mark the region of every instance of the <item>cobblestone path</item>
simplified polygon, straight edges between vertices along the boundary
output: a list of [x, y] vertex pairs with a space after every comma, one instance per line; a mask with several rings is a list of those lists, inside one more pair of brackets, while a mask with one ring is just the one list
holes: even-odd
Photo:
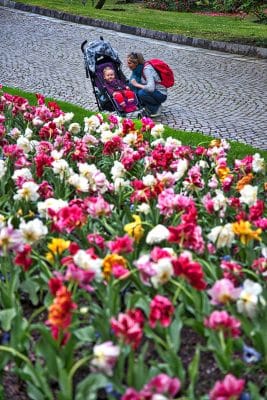
[[156, 57], [166, 60], [172, 67], [175, 73], [176, 83], [169, 91], [168, 100], [164, 103], [163, 114], [158, 121], [175, 128], [195, 132], [199, 131], [212, 136], [240, 141], [261, 149], [267, 150], [267, 64], [265, 60], [173, 44], [102, 29], [72, 23], [0, 7], [0, 83], [9, 86], [17, 87], [27, 91], [39, 92], [45, 95], [70, 102], [92, 110], [97, 110], [90, 79], [86, 79], [83, 58], [80, 48], [81, 43], [86, 39], [91, 42], [102, 35], [119, 53], [124, 66], [124, 72], [129, 75], [125, 62], [126, 54], [131, 51], [142, 51], [147, 59]]

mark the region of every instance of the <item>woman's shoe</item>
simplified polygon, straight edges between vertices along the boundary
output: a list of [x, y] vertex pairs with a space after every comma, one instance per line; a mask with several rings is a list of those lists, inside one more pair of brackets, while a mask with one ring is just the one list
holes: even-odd
[[158, 109], [155, 113], [151, 113], [150, 116], [151, 117], [153, 118], [154, 116], [154, 118], [160, 116], [161, 114], [162, 108], [161, 104], [158, 108]]

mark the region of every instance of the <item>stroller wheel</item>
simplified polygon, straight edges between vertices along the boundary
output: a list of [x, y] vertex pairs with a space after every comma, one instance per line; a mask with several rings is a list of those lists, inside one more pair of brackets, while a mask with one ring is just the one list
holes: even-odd
[[146, 116], [147, 116], [147, 112], [146, 112], [145, 108], [142, 108], [139, 113], [138, 119], [139, 118], [140, 119]]
[[126, 114], [127, 117], [133, 119], [139, 119], [143, 117], [144, 115], [142, 111], [143, 110], [136, 110], [136, 111]]

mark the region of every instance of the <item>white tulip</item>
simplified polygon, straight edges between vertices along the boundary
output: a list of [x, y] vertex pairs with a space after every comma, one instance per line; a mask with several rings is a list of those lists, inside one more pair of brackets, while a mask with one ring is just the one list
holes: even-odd
[[232, 224], [227, 224], [223, 226], [218, 226], [214, 227], [208, 235], [208, 239], [215, 244], [217, 248], [228, 247], [232, 245], [234, 238], [234, 234], [232, 228]]
[[169, 230], [164, 226], [160, 224], [159, 224], [153, 228], [148, 234], [146, 238], [146, 243], [151, 245], [154, 244], [159, 243], [169, 238]]
[[258, 187], [256, 186], [249, 185], [245, 185], [243, 189], [240, 190], [240, 194], [241, 194], [240, 198], [240, 202], [243, 203], [248, 204], [246, 205], [251, 206], [255, 204], [257, 200]]

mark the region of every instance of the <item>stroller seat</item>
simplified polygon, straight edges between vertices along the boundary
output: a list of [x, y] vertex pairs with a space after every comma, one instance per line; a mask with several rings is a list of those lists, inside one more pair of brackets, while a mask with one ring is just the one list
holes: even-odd
[[[116, 106], [121, 112], [125, 111], [112, 95], [111, 96], [112, 99], [109, 98], [109, 94], [105, 87], [105, 82], [103, 76], [104, 70], [107, 66], [114, 70], [116, 79], [121, 80], [127, 87], [127, 84], [126, 79], [122, 79], [122, 75], [118, 72], [116, 63], [112, 62], [103, 62], [105, 63], [98, 64], [96, 65], [95, 80], [95, 84], [97, 88], [101, 94], [100, 99], [100, 101], [111, 101], [113, 100], [115, 102]], [[134, 92], [134, 101], [130, 104], [128, 104], [126, 109], [128, 112], [132, 112], [137, 110], [138, 108], [138, 101], [137, 97]], [[123, 78], [125, 78], [124, 75]]]
[[[86, 40], [81, 47], [84, 54], [86, 76], [90, 77], [97, 104], [100, 111], [109, 111], [114, 112], [121, 116], [125, 116], [134, 118], [143, 116], [143, 110], [135, 93], [134, 94], [134, 101], [126, 105], [124, 110], [120, 105], [106, 89], [103, 74], [104, 68], [111, 67], [115, 72], [115, 78], [122, 81], [127, 87], [127, 80], [121, 69], [121, 62], [116, 51], [111, 46], [109, 43], [100, 38], [100, 41], [96, 41], [89, 43], [88, 47], [85, 49]], [[133, 113], [136, 115], [129, 115]]]

